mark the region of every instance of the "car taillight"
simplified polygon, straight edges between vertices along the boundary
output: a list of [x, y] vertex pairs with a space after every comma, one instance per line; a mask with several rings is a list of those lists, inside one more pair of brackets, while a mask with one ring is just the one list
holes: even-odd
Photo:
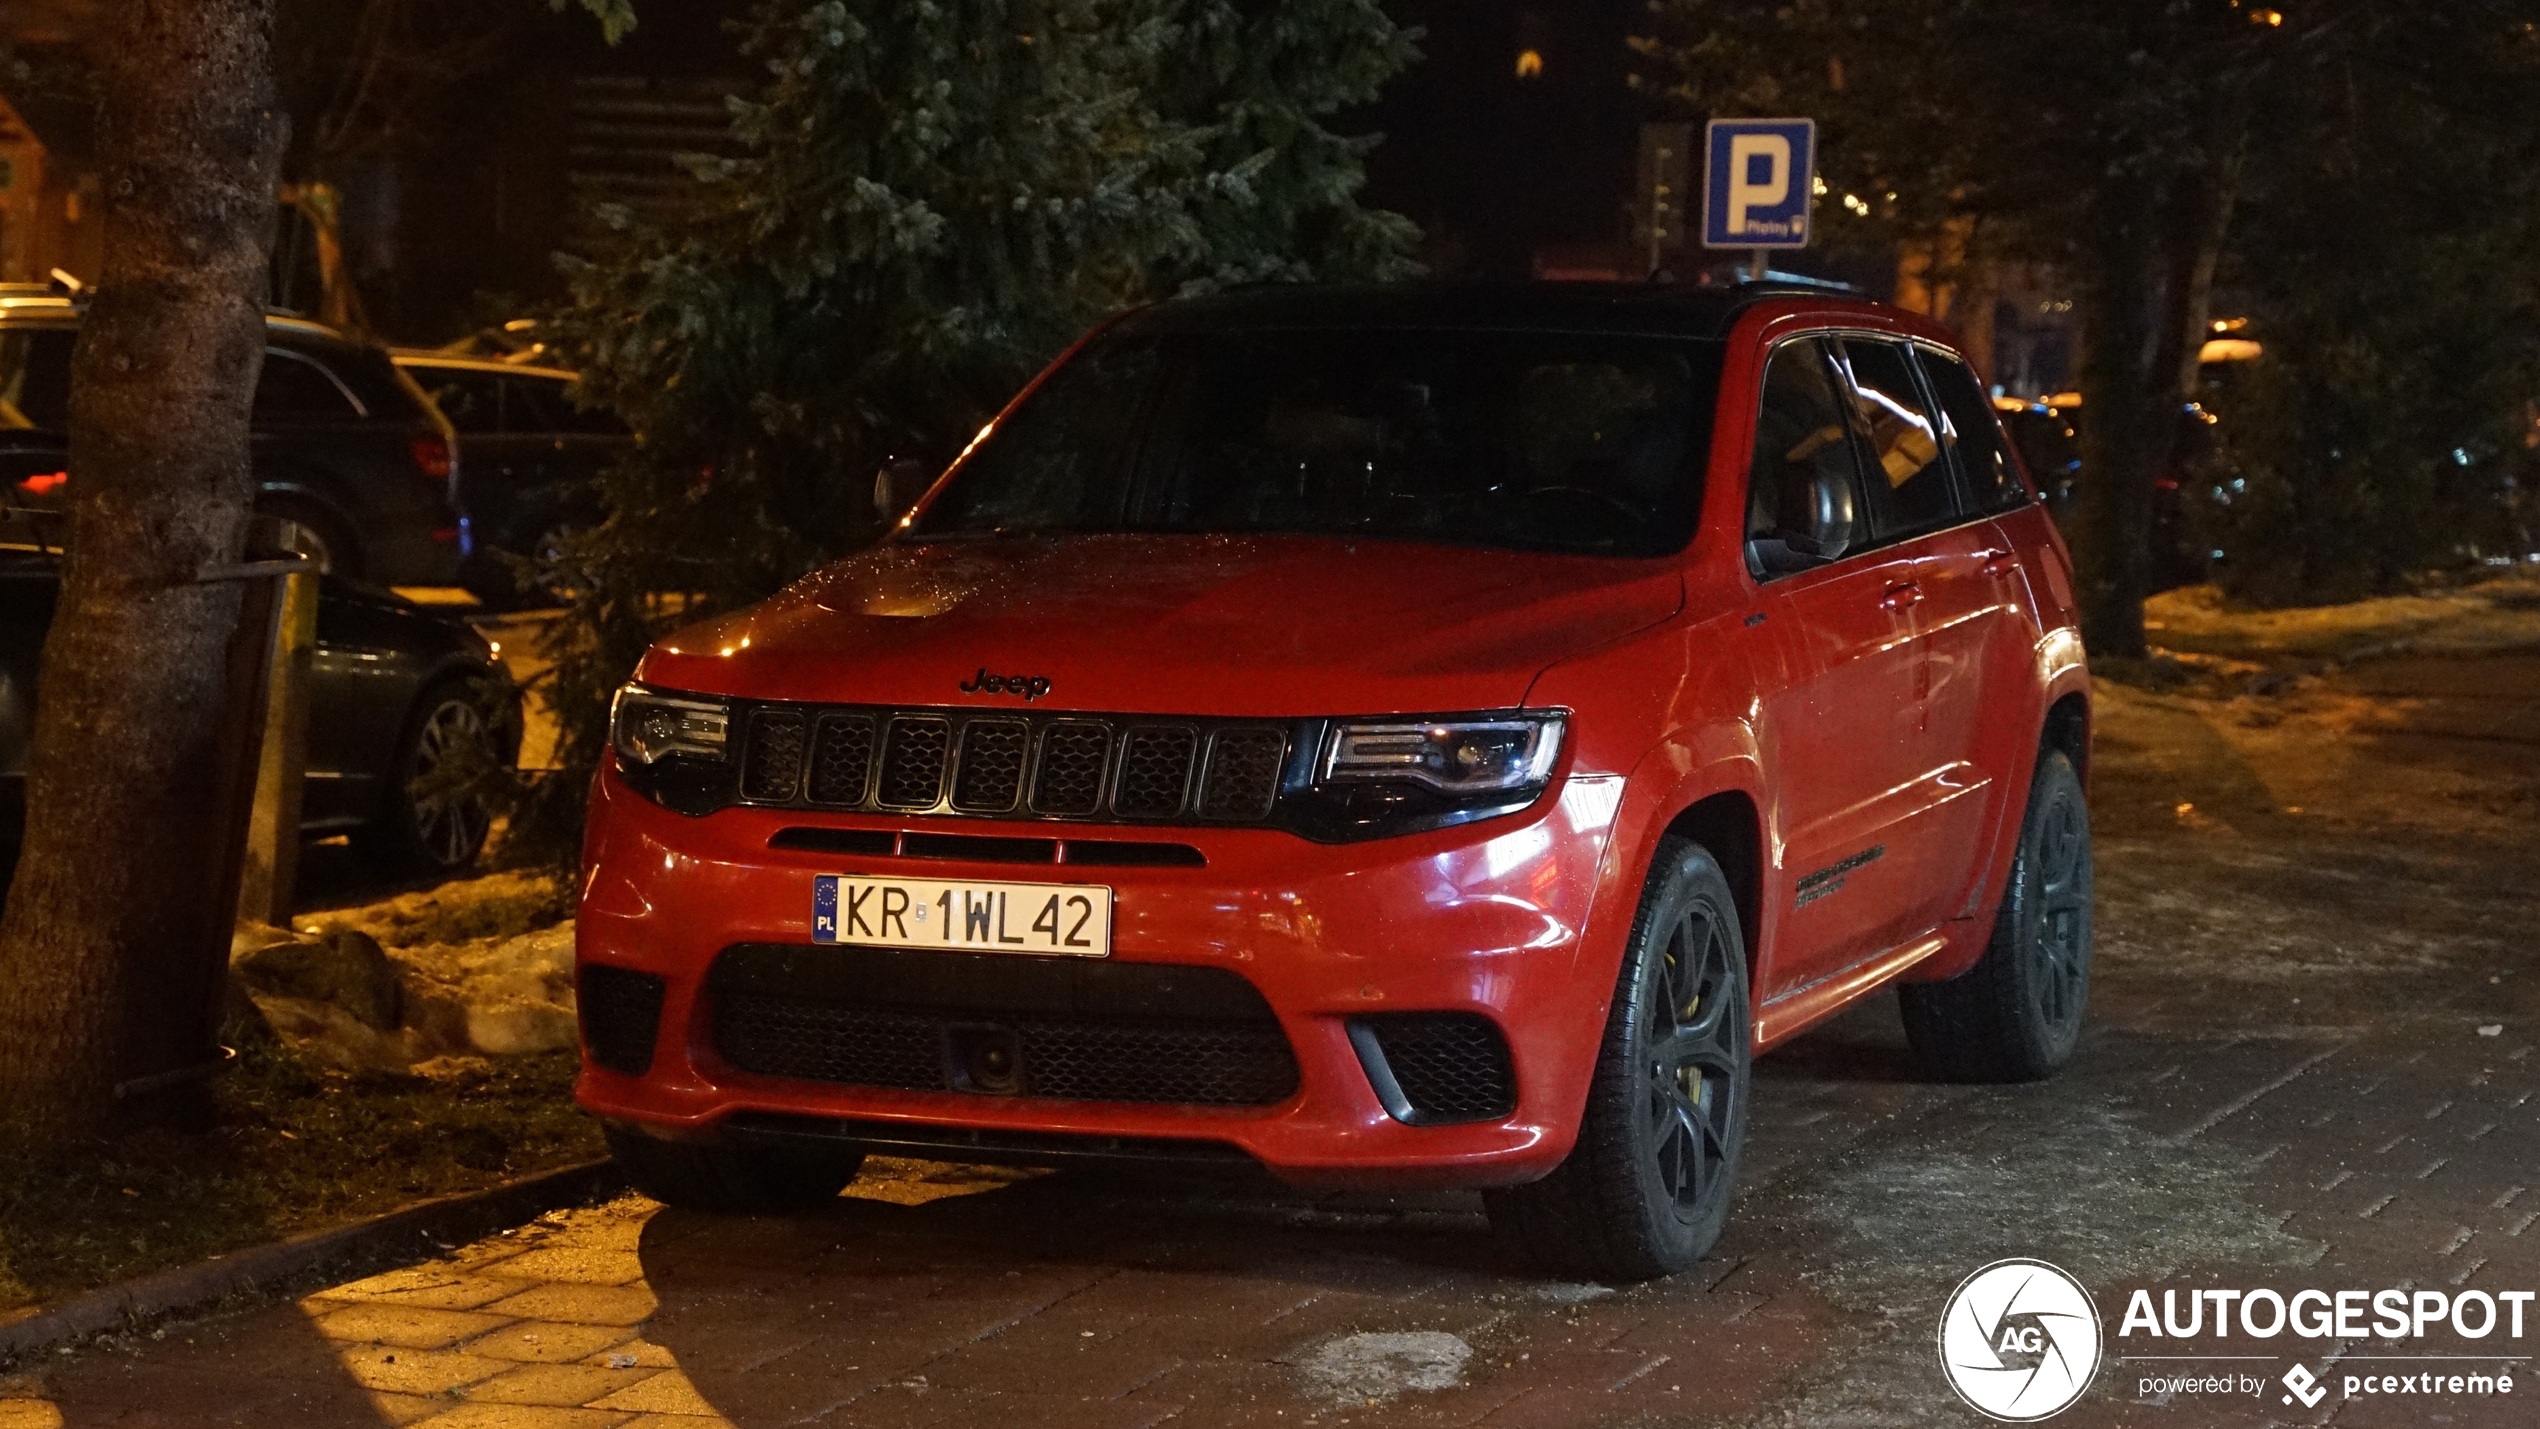
[[414, 437], [410, 444], [410, 455], [419, 473], [436, 482], [447, 481], [452, 471], [452, 454], [449, 440], [436, 434]]
[[20, 489], [37, 496], [49, 495], [67, 483], [68, 477], [66, 470], [29, 476], [18, 483]]

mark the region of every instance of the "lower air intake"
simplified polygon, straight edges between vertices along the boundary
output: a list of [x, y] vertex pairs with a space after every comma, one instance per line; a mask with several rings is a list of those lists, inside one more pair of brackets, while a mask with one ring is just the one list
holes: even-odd
[[1508, 1046], [1498, 1027], [1487, 1017], [1466, 1013], [1406, 1013], [1353, 1018], [1348, 1031], [1362, 1065], [1389, 1114], [1409, 1124], [1430, 1125], [1500, 1119], [1515, 1110], [1514, 1078]]

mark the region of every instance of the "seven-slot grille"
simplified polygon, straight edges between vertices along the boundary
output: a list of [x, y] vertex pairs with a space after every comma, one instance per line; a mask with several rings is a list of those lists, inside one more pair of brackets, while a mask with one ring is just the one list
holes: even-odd
[[1263, 822], [1272, 815], [1292, 743], [1289, 727], [1277, 724], [950, 710], [873, 710], [767, 705], [748, 713], [740, 782], [741, 797], [749, 803], [856, 811], [1158, 822]]

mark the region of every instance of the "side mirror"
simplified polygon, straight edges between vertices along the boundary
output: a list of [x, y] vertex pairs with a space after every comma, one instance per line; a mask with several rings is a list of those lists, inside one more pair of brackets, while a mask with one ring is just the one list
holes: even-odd
[[1853, 483], [1841, 472], [1820, 470], [1814, 475], [1808, 490], [1808, 535], [1817, 555], [1828, 561], [1840, 558], [1854, 542], [1857, 532], [1857, 509]]
[[875, 506], [886, 523], [896, 521], [910, 510], [932, 484], [933, 474], [919, 461], [913, 458], [895, 458], [885, 463], [876, 474], [873, 495]]

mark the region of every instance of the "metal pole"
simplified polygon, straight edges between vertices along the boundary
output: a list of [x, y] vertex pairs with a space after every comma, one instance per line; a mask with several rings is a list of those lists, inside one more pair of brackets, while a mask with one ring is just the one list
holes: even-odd
[[1750, 276], [1750, 281], [1763, 282], [1769, 277], [1768, 250], [1761, 248], [1752, 249]]
[[320, 577], [306, 565], [284, 576], [270, 664], [254, 794], [250, 812], [237, 913], [239, 921], [288, 927], [295, 892], [306, 756], [308, 684], [316, 637]]

